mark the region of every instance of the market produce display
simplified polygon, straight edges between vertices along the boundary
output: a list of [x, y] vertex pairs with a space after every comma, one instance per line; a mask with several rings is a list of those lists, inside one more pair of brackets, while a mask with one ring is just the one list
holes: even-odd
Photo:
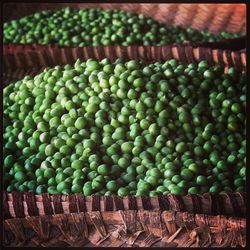
[[212, 42], [226, 39], [239, 37], [241, 35], [234, 33], [222, 32], [216, 35], [206, 31], [198, 31], [190, 28], [186, 29], [179, 27], [169, 27], [141, 14], [131, 13], [119, 10], [95, 9], [77, 9], [66, 8], [57, 10], [46, 10], [24, 17], [19, 20], [15, 20], [4, 23], [3, 35], [3, 41], [7, 44], [11, 43], [18, 44], [56, 44], [59, 46], [85, 46], [90, 45], [94, 46], [103, 45], [163, 45], [176, 43], [178, 44], [185, 41], [194, 42]]
[[[246, 164], [246, 131], [245, 127], [246, 83], [246, 76], [231, 67], [226, 74], [220, 66], [209, 67], [205, 60], [197, 64], [182, 65], [174, 59], [161, 63], [145, 64], [135, 60], [124, 62], [118, 59], [112, 64], [107, 58], [99, 62], [89, 58], [85, 63], [77, 59], [74, 65], [58, 66], [46, 69], [34, 78], [27, 76], [18, 82], [9, 84], [3, 91], [4, 129], [4, 163], [3, 168], [5, 189], [9, 192], [16, 190], [39, 193], [82, 193], [87, 196], [92, 194], [125, 196], [130, 194], [151, 196], [170, 193], [177, 195], [192, 193], [244, 191]], [[82, 14], [96, 12], [83, 10], [74, 13]], [[67, 16], [74, 12], [64, 10]], [[102, 13], [113, 13], [109, 11]]]

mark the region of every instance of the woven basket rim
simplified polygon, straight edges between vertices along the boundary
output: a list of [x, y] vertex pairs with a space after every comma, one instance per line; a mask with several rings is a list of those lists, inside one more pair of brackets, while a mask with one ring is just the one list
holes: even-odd
[[125, 197], [120, 197], [116, 195], [108, 196], [99, 196], [97, 195], [85, 196], [81, 193], [75, 194], [54, 194], [54, 195], [46, 193], [38, 195], [33, 192], [25, 192], [15, 191], [11, 193], [4, 191], [3, 195], [4, 211], [4, 218], [19, 218], [27, 216], [60, 214], [65, 213], [95, 211], [109, 211], [128, 210], [132, 209], [137, 210], [168, 210], [216, 215], [221, 214], [242, 217], [246, 214], [246, 192], [224, 193], [222, 194], [206, 193], [198, 195], [188, 194], [184, 196], [180, 196], [171, 194], [165, 195], [158, 195], [153, 197], [129, 195]]
[[[23, 51], [28, 50], [36, 50], [52, 48], [59, 49], [68, 49], [68, 48], [72, 49], [76, 48], [93, 47], [104, 47], [113, 46], [118, 47], [116, 46], [125, 47], [135, 46], [139, 47], [142, 46], [147, 47], [151, 47], [156, 46], [154, 47], [175, 46], [191, 46], [194, 48], [202, 47], [202, 48], [227, 50], [236, 51], [243, 49], [245, 49], [245, 45], [244, 47], [243, 42], [244, 40], [246, 45], [246, 36], [245, 34], [237, 38], [224, 39], [220, 41], [216, 42], [200, 42], [192, 43], [188, 41], [183, 41], [183, 42], [179, 44], [175, 43], [162, 45], [140, 45], [134, 44], [126, 46], [122, 45], [101, 45], [95, 46], [89, 45], [80, 47], [78, 46], [60, 46], [56, 43], [44, 44], [35, 43], [29, 44], [15, 43], [11, 43], [3, 44], [3, 49], [5, 53], [12, 52], [10, 51], [17, 50]], [[241, 45], [236, 49], [230, 49], [229, 44], [233, 45], [232, 44], [234, 43], [241, 43]]]
[[[216, 197], [230, 194], [234, 194], [246, 196], [246, 192], [230, 192], [218, 193], [204, 192], [206, 193], [199, 194], [195, 194], [177, 195], [172, 194], [160, 195], [155, 195], [158, 196], [169, 196], [178, 197], [182, 196], [183, 197], [196, 196], [201, 198], [205, 197], [210, 194]], [[8, 192], [4, 190], [3, 192], [8, 195], [8, 200], [12, 201], [11, 193], [25, 194], [29, 193], [34, 194], [37, 200], [41, 200], [43, 194], [46, 194], [50, 196], [53, 196], [54, 194], [45, 193], [41, 194], [37, 194], [33, 192], [28, 192], [18, 191]], [[60, 194], [63, 201], [68, 201], [68, 197], [72, 194]], [[129, 196], [132, 197], [138, 197], [135, 195], [128, 195], [126, 196], [123, 197], [125, 198]], [[98, 195], [93, 194], [89, 196], [85, 196], [86, 197], [100, 196]], [[115, 195], [111, 195], [114, 197], [119, 197], [121, 196]], [[150, 197], [148, 196], [143, 195], [139, 197]], [[84, 196], [82, 193], [75, 193], [80, 195]], [[151, 196], [150, 198], [152, 198]]]
[[[7, 70], [22, 68], [28, 70], [29, 68], [38, 69], [56, 66], [55, 61], [59, 64], [70, 64], [80, 57], [83, 61], [89, 58], [101, 59], [107, 57], [113, 58], [123, 57], [131, 59], [138, 59], [150, 63], [153, 61], [159, 61], [168, 60], [173, 58], [180, 61], [185, 64], [206, 60], [211, 65], [216, 64], [225, 67], [229, 67], [233, 66], [244, 72], [246, 69], [246, 51], [234, 51], [218, 49], [214, 49], [203, 47], [194, 47], [188, 44], [184, 44], [182, 45], [148, 46], [122, 46], [118, 45], [100, 46], [95, 47], [91, 46], [73, 48], [69, 47], [61, 48], [50, 45], [37, 45], [34, 50], [34, 46], [23, 45], [19, 47], [11, 45], [4, 47], [4, 65]], [[37, 61], [43, 59], [41, 63], [37, 65], [30, 61], [35, 59]], [[27, 63], [19, 62], [17, 65], [17, 60], [22, 57]], [[30, 48], [26, 50], [23, 48]], [[9, 63], [8, 60], [12, 60]]]

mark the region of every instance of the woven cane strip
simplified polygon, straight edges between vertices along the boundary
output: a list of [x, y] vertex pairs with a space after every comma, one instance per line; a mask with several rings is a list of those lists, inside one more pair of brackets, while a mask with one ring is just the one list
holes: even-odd
[[45, 215], [49, 215], [54, 213], [53, 210], [51, 202], [50, 195], [46, 193], [41, 195], [42, 196], [42, 200], [43, 204], [44, 212]]
[[168, 247], [172, 246], [181, 247], [217, 247], [221, 246], [228, 247], [233, 246], [240, 247], [244, 247], [246, 243], [246, 219], [241, 219], [233, 217], [215, 216], [168, 211], [163, 212], [142, 210], [141, 211], [127, 210], [128, 211], [104, 212], [94, 212], [63, 214], [48, 216], [30, 217], [19, 219], [8, 219], [4, 221], [4, 241], [6, 246], [21, 246], [56, 246], [96, 246], [100, 247], [105, 246], [118, 246], [122, 247], [131, 246], [142, 246]]

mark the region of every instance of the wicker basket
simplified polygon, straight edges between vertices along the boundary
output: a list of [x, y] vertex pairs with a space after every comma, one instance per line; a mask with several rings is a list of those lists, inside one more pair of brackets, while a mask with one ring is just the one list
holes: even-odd
[[[4, 193], [3, 197], [4, 225], [4, 246], [86, 246], [96, 247], [107, 246], [119, 247], [134, 246], [147, 247], [151, 246], [166, 247], [193, 247], [197, 246], [204, 247], [244, 247], [246, 243], [246, 204], [244, 193], [238, 193], [218, 195], [207, 194], [201, 195], [176, 196], [172, 195], [152, 197], [154, 198], [129, 196], [122, 199], [116, 196], [107, 197], [101, 196], [85, 197], [79, 194], [65, 195], [36, 195], [29, 193], [14, 192], [10, 194]], [[193, 48], [189, 46], [172, 46], [131, 46], [127, 47], [117, 46], [74, 48], [54, 48], [49, 46], [47, 50], [38, 47], [34, 50], [23, 52], [14, 49], [10, 46], [11, 53], [5, 52], [4, 57], [4, 68], [5, 76], [11, 77], [15, 71], [17, 79], [23, 78], [25, 73], [36, 74], [46, 67], [51, 67], [57, 65], [71, 64], [78, 58], [85, 60], [89, 58], [101, 59], [107, 57], [113, 61], [118, 57], [125, 59], [138, 59], [148, 62], [161, 61], [173, 58], [180, 60], [183, 64], [201, 61], [205, 59], [210, 64], [220, 64], [226, 68], [233, 66], [243, 72], [246, 70], [246, 53], [235, 52], [202, 48]]]

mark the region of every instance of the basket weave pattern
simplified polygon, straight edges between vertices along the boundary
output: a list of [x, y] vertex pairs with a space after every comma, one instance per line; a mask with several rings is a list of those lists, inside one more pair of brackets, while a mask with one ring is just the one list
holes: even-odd
[[244, 247], [246, 243], [245, 234], [246, 220], [237, 218], [227, 218], [223, 216], [213, 216], [170, 211], [153, 211], [141, 210], [139, 211], [131, 210], [125, 211], [107, 212], [86, 212], [54, 215], [50, 216], [35, 216], [18, 219], [11, 219], [5, 220], [4, 225], [5, 240], [4, 244], [10, 246], [69, 246], [78, 247], [83, 246], [94, 247], [129, 247], [133, 246], [142, 247], [149, 247], [153, 245], [160, 247], [176, 247], [180, 246], [185, 247], [219, 247]]

